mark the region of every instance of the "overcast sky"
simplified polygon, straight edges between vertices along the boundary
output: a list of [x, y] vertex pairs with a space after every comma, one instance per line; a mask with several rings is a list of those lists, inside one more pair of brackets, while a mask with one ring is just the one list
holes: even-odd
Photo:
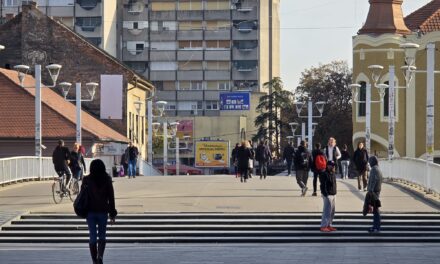
[[[369, 0], [281, 0], [280, 16], [281, 20], [281, 76], [287, 89], [294, 89], [298, 84], [300, 76], [304, 69], [321, 64], [329, 63], [334, 60], [347, 60], [351, 68], [352, 62], [351, 52], [352, 50], [352, 38], [362, 26], [366, 19], [369, 8]], [[404, 0], [403, 7], [404, 17], [432, 0]]]

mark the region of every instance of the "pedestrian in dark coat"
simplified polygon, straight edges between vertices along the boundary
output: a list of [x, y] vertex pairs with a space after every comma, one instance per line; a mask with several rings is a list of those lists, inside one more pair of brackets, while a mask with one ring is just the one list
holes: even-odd
[[234, 167], [234, 170], [236, 178], [238, 178], [239, 173], [238, 171], [237, 160], [237, 156], [238, 150], [240, 146], [240, 144], [238, 143], [236, 143], [235, 147], [232, 151], [231, 155], [232, 159], [232, 163]]
[[368, 173], [367, 168], [368, 170], [368, 162], [369, 158], [368, 153], [364, 146], [363, 142], [359, 142], [356, 150], [353, 155], [353, 161], [356, 167], [356, 169], [358, 173], [358, 189], [361, 190], [361, 177], [362, 179], [363, 187], [364, 191], [366, 191], [367, 185]]
[[312, 196], [317, 196], [317, 183], [319, 176], [319, 171], [316, 169], [315, 164], [315, 160], [317, 155], [322, 154], [320, 155], [325, 155], [321, 149], [321, 143], [317, 143], [315, 144], [315, 148], [312, 152], [312, 155], [311, 170], [313, 173], [313, 191]]
[[320, 187], [324, 205], [323, 204], [323, 209], [321, 223], [321, 232], [329, 232], [336, 231], [336, 228], [332, 226], [333, 221], [335, 213], [335, 205], [337, 190], [336, 178], [335, 173], [335, 165], [333, 161], [328, 161], [327, 165], [327, 169], [324, 171], [319, 173]]
[[261, 141], [259, 145], [256, 150], [256, 160], [258, 161], [259, 165], [260, 175], [260, 179], [266, 179], [268, 167], [269, 162], [272, 160], [272, 155], [267, 142]]
[[380, 211], [379, 207], [381, 207], [380, 195], [383, 178], [382, 172], [379, 167], [378, 160], [375, 156], [369, 157], [369, 162], [371, 169], [368, 181], [368, 185], [367, 189], [368, 193], [373, 194], [375, 198], [372, 204], [373, 210], [373, 227], [368, 231], [376, 233], [380, 232], [381, 224], [381, 220]]
[[301, 141], [300, 145], [295, 153], [295, 157], [294, 162], [296, 173], [296, 178], [297, 182], [301, 189], [301, 196], [305, 196], [308, 189], [307, 185], [308, 179], [308, 174], [310, 170], [310, 166], [312, 162], [311, 154], [307, 148], [307, 142], [305, 141]]
[[295, 154], [295, 152], [292, 142], [288, 142], [287, 146], [284, 148], [283, 155], [283, 160], [286, 162], [287, 166], [287, 171], [288, 175], [286, 176], [291, 176], [291, 173], [293, 161]]
[[103, 257], [106, 244], [106, 230], [108, 218], [110, 216], [110, 224], [114, 224], [117, 213], [115, 206], [114, 190], [111, 177], [107, 174], [105, 166], [102, 160], [96, 159], [91, 162], [90, 167], [90, 174], [83, 179], [82, 188], [87, 185], [89, 198], [87, 221], [89, 232], [89, 248], [93, 263], [103, 263]]
[[75, 144], [70, 154], [70, 161], [69, 166], [71, 170], [72, 174], [75, 179], [81, 179], [83, 174], [86, 173], [86, 166], [83, 155], [80, 150], [80, 146], [79, 144]]
[[249, 142], [245, 141], [243, 141], [239, 149], [238, 150], [237, 155], [238, 169], [240, 174], [240, 178], [241, 182], [246, 182], [248, 178], [249, 168], [249, 163], [253, 158], [252, 152], [249, 145]]

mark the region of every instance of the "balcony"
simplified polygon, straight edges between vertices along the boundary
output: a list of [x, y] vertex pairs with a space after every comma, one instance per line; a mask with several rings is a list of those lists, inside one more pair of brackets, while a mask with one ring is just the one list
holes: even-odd
[[177, 20], [182, 21], [190, 21], [199, 20], [203, 20], [203, 11], [199, 10], [201, 11], [196, 10], [198, 11], [177, 11]]
[[145, 9], [141, 12], [131, 12], [129, 8], [124, 8], [123, 13], [123, 20], [126, 21], [148, 21], [149, 16], [148, 13], [148, 9]]
[[229, 40], [231, 39], [231, 35], [230, 30], [206, 30], [205, 33], [205, 40]]
[[176, 12], [174, 11], [152, 11], [150, 14], [150, 20], [153, 21], [157, 20], [162, 21], [175, 21], [176, 19]]
[[150, 76], [149, 76], [151, 81], [175, 81], [176, 79], [176, 71], [150, 71]]
[[122, 59], [124, 61], [149, 61], [148, 50], [148, 49], [141, 50], [135, 51], [128, 51], [127, 48], [123, 48]]
[[177, 60], [180, 61], [188, 61], [192, 60], [199, 61], [203, 61], [203, 50], [178, 50], [177, 55]]
[[227, 50], [211, 50], [207, 49], [205, 52], [205, 60], [225, 61], [229, 61], [231, 58], [231, 53], [229, 49]]
[[150, 61], [175, 61], [176, 59], [176, 51], [174, 50], [157, 50], [151, 49], [150, 52]]
[[177, 39], [180, 40], [202, 40], [203, 38], [203, 31], [201, 30], [181, 30], [177, 32]]
[[232, 59], [235, 60], [258, 60], [258, 48], [250, 49], [239, 49], [235, 47], [233, 49], [232, 55]]
[[258, 38], [258, 30], [249, 29], [249, 28], [238, 29], [234, 27], [232, 31], [232, 38], [235, 40], [257, 40]]
[[231, 72], [227, 70], [206, 70], [205, 73], [205, 80], [208, 81], [221, 81], [226, 80], [226, 81], [231, 79]]
[[156, 92], [158, 100], [169, 101], [176, 101], [176, 91], [161, 91], [159, 90]]
[[257, 6], [252, 6], [254, 7], [242, 7], [238, 9], [232, 11], [232, 19], [235, 20], [258, 20], [258, 10]]
[[177, 73], [177, 80], [182, 81], [202, 81], [203, 79], [203, 71], [201, 70], [179, 70]]
[[174, 30], [167, 30], [163, 31], [150, 31], [150, 40], [153, 41], [175, 41], [176, 39], [176, 31]]
[[220, 91], [205, 91], [205, 96], [204, 100], [211, 101], [218, 101], [220, 98]]
[[242, 68], [238, 69], [234, 68], [232, 71], [232, 76], [233, 80], [258, 80], [258, 71], [255, 67], [254, 69], [248, 68]]
[[229, 10], [205, 10], [204, 12], [205, 20], [231, 20], [231, 14]]
[[[101, 0], [76, 0], [76, 5], [80, 7], [85, 10], [91, 10], [98, 6], [100, 3], [101, 5]], [[77, 11], [79, 11], [78, 9]]]
[[[180, 102], [180, 100], [193, 101], [202, 101], [203, 99], [203, 91], [190, 91], [186, 90], [184, 91], [178, 91], [177, 94], [177, 98]], [[200, 109], [199, 111], [201, 111]]]
[[147, 28], [143, 29], [131, 29], [123, 28], [123, 40], [126, 41], [148, 41], [148, 37], [149, 37]]

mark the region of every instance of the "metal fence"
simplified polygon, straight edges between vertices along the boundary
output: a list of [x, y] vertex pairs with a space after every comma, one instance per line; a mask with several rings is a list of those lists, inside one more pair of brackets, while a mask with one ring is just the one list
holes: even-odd
[[427, 192], [432, 192], [438, 196], [440, 193], [440, 165], [432, 163], [428, 163], [424, 160], [420, 159], [408, 158], [399, 158], [395, 159], [391, 162], [384, 160], [380, 161], [380, 166], [383, 173], [384, 177], [403, 182], [403, 183], [417, 186], [424, 189]]

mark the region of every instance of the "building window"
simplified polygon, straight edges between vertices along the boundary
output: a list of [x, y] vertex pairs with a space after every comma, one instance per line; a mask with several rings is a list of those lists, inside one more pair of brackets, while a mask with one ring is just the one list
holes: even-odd
[[234, 27], [240, 31], [246, 31], [246, 32], [258, 29], [258, 25], [257, 21], [234, 21]]
[[179, 90], [202, 90], [204, 89], [203, 82], [201, 81], [180, 81], [179, 84]]
[[256, 69], [258, 64], [258, 61], [254, 60], [250, 60], [248, 61], [234, 61], [234, 67], [239, 71], [251, 71]]
[[159, 62], [153, 61], [155, 62], [150, 62], [150, 69], [153, 71], [173, 71], [177, 70], [177, 62], [174, 61], [168, 62], [163, 61]]
[[127, 51], [131, 53], [133, 55], [137, 55], [142, 53], [148, 46], [148, 42], [136, 41], [128, 41], [125, 45], [127, 49]]
[[135, 62], [131, 61], [129, 62], [125, 62], [129, 67], [137, 73], [141, 74], [145, 73], [148, 67], [148, 62]]
[[[366, 101], [366, 82], [361, 82], [359, 83], [361, 86], [359, 90], [359, 101]], [[365, 117], [366, 115], [366, 103], [358, 103], [358, 116], [361, 117]]]
[[100, 37], [89, 37], [85, 39], [89, 40], [87, 41], [94, 45], [98, 47], [101, 44], [102, 40]]
[[230, 62], [226, 61], [207, 61], [206, 64], [206, 70], [230, 70]]
[[230, 90], [230, 82], [226, 81], [222, 82], [223, 81], [219, 82], [218, 83], [218, 90], [226, 91]]
[[94, 28], [101, 26], [102, 18], [103, 17], [77, 17], [75, 23], [75, 25], [81, 27], [82, 30], [84, 31], [88, 31], [92, 32], [96, 29]]
[[151, 42], [151, 50], [176, 50], [177, 48], [177, 42], [169, 41], [163, 42]]
[[222, 30], [220, 31], [228, 30], [231, 28], [231, 24], [230, 21], [224, 20], [226, 21], [221, 20], [219, 21], [206, 21], [206, 29], [209, 30], [217, 31]]
[[176, 102], [168, 102], [165, 107], [165, 110], [176, 110]]
[[173, 2], [152, 2], [150, 3], [151, 11], [175, 11], [176, 9], [176, 4], [173, 0]]
[[208, 90], [214, 90], [229, 91], [231, 86], [229, 81], [208, 81], [206, 86]]
[[258, 41], [256, 40], [242, 40], [240, 41], [234, 41], [234, 47], [238, 49], [239, 50], [252, 50], [258, 47]]
[[96, 7], [99, 2], [101, 2], [101, 0], [76, 0], [76, 1], [83, 9], [90, 10]]
[[4, 6], [6, 7], [10, 7], [17, 6], [18, 4], [18, 0], [4, 0]]
[[123, 28], [128, 29], [135, 29], [142, 30], [148, 28], [148, 21], [124, 21], [123, 24]]
[[228, 10], [231, 8], [230, 1], [228, 0], [212, 0], [205, 2], [206, 4], [206, 10]]
[[203, 28], [203, 22], [201, 21], [180, 21], [179, 24], [179, 30], [183, 31], [198, 30], [202, 30]]
[[152, 21], [151, 24], [151, 31], [160, 31], [158, 32], [167, 31], [175, 31], [177, 28], [177, 22], [175, 21]]
[[194, 41], [179, 41], [179, 49], [188, 49], [199, 50], [203, 49], [203, 41], [198, 41], [192, 40]]
[[227, 40], [214, 40], [212, 41], [206, 41], [206, 48], [209, 49], [222, 49], [222, 50], [226, 49], [230, 49], [231, 45], [231, 41]]
[[179, 0], [178, 3], [178, 9], [182, 11], [196, 11], [203, 10], [203, 4], [202, 0]]
[[206, 101], [206, 110], [219, 110], [219, 105], [217, 101]]

